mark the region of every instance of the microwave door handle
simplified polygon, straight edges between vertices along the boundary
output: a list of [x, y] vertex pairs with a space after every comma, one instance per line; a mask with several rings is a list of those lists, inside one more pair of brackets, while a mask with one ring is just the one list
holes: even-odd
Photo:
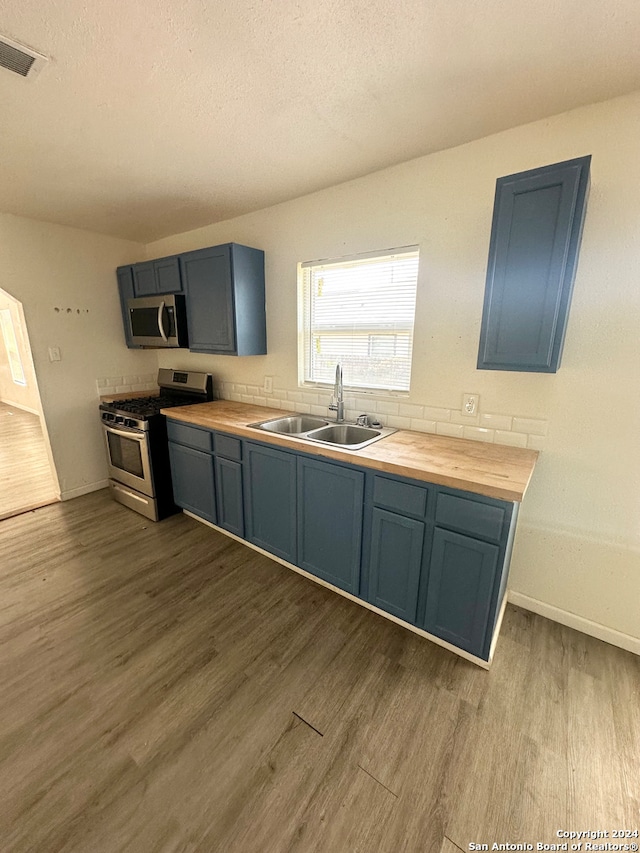
[[163, 313], [165, 306], [165, 302], [162, 300], [158, 308], [158, 328], [161, 336], [164, 342], [168, 344], [168, 338], [163, 325]]

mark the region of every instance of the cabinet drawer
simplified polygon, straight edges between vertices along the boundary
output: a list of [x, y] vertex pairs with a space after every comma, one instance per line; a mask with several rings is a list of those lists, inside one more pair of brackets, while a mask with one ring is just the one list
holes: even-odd
[[492, 541], [500, 541], [506, 514], [506, 507], [500, 507], [447, 494], [440, 493], [437, 500], [436, 515], [436, 524], [441, 525]]
[[424, 517], [426, 512], [428, 493], [426, 489], [380, 476], [374, 476], [373, 503], [377, 506], [397, 511], [405, 515]]
[[186, 424], [168, 420], [167, 425], [168, 440], [193, 448], [210, 452], [212, 451], [212, 433], [208, 430], [195, 427]]
[[242, 448], [240, 439], [235, 438], [227, 435], [215, 433], [214, 436], [214, 450], [217, 455], [239, 462], [242, 458]]

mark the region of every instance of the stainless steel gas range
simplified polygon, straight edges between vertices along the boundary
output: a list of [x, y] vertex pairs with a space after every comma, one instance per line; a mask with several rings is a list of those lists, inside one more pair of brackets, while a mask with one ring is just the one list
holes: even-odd
[[109, 486], [114, 499], [155, 522], [180, 510], [173, 501], [165, 416], [159, 413], [161, 409], [213, 400], [212, 374], [159, 368], [158, 376], [159, 391], [156, 395], [117, 400], [100, 404], [100, 416], [105, 437], [109, 474]]

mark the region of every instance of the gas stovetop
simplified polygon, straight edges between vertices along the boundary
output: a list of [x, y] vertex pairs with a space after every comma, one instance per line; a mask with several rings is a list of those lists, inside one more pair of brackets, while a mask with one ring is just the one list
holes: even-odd
[[161, 409], [194, 404], [213, 400], [212, 378], [210, 374], [181, 371], [161, 368], [158, 374], [159, 394], [142, 397], [134, 397], [100, 403], [101, 418], [103, 422], [144, 429], [149, 429], [149, 422], [163, 417], [160, 413]]
[[190, 398], [188, 394], [179, 398], [162, 395], [130, 398], [100, 404], [100, 410], [110, 412], [135, 415], [139, 419], [145, 419], [159, 414], [161, 409], [173, 407], [203, 401], [197, 397]]

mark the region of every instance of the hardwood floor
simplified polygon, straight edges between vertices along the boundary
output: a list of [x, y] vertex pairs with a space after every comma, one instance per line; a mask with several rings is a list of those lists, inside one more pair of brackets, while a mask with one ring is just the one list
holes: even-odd
[[39, 418], [34, 414], [0, 402], [0, 481], [2, 485], [0, 492], [0, 519], [37, 507], [42, 506], [58, 499], [58, 491], [52, 475], [44, 438]]
[[517, 608], [508, 607], [492, 670], [485, 671], [321, 587], [181, 514], [155, 524], [111, 501], [105, 491], [0, 521], [0, 836], [2, 853], [267, 853], [321, 851], [329, 853], [454, 853], [476, 843], [558, 842], [556, 830], [638, 828], [640, 821], [640, 658]]

